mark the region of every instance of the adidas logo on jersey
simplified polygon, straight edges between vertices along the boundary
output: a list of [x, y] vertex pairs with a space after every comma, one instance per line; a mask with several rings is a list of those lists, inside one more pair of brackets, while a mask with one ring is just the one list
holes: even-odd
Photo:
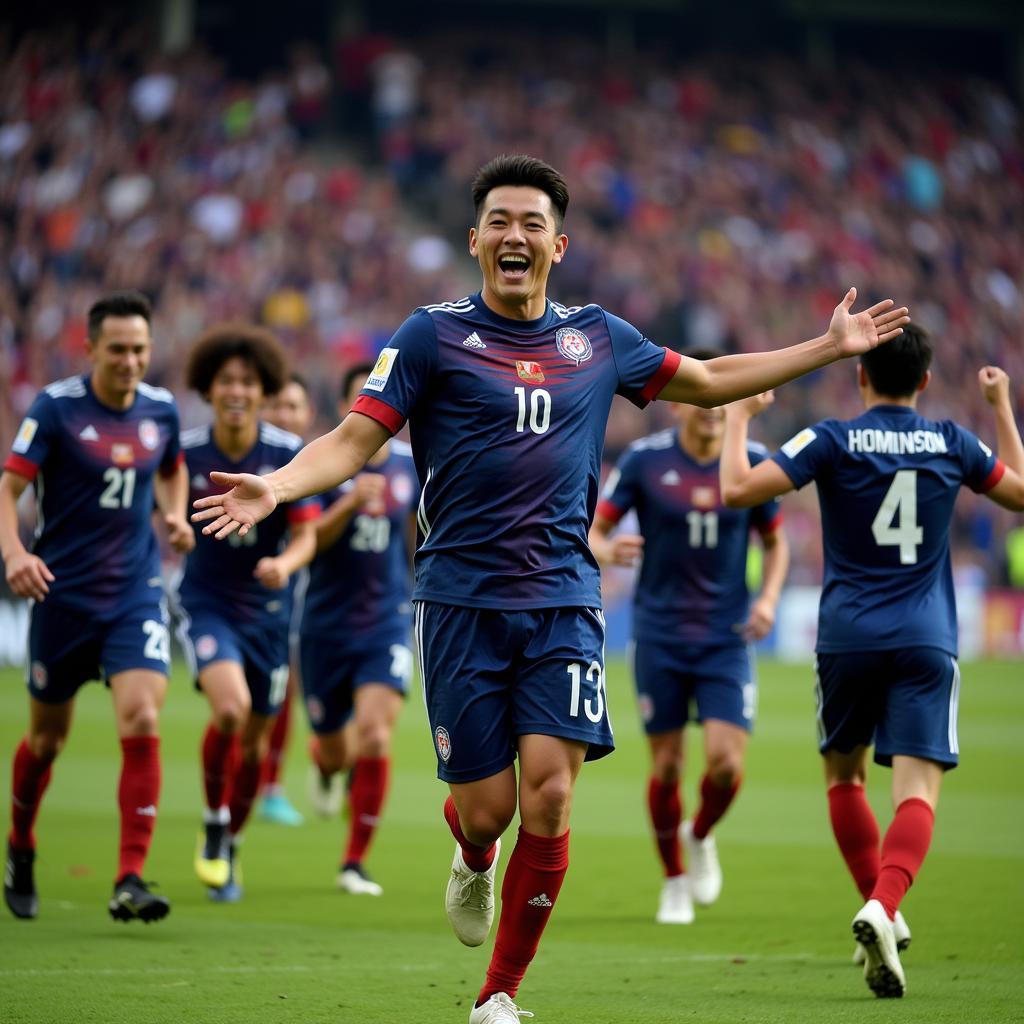
[[551, 908], [553, 903], [545, 892], [529, 900], [527, 905], [542, 908]]
[[80, 440], [93, 442], [99, 440], [99, 434], [93, 425], [89, 424], [78, 434]]
[[464, 339], [463, 344], [464, 347], [481, 350], [487, 347], [485, 343], [480, 338], [476, 331], [474, 332]]
[[676, 470], [672, 469], [662, 475], [660, 479], [660, 483], [670, 486], [678, 485], [681, 481], [681, 477]]

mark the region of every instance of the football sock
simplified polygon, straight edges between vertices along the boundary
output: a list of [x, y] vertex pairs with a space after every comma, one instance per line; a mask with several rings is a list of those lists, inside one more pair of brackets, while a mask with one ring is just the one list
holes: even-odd
[[350, 809], [351, 815], [349, 836], [343, 863], [361, 863], [373, 838], [388, 789], [390, 761], [389, 757], [371, 758], [359, 758], [353, 770], [350, 798]]
[[540, 939], [554, 906], [568, 867], [569, 831], [558, 837], [547, 837], [531, 834], [520, 827], [517, 842], [506, 869], [501, 894], [501, 910], [494, 949], [484, 985], [477, 1000], [478, 1006], [497, 992], [504, 992], [514, 998], [524, 975], [536, 952]]
[[720, 787], [706, 773], [701, 780], [700, 791], [701, 801], [692, 825], [692, 835], [699, 840], [704, 840], [712, 828], [723, 816], [737, 794], [742, 780], [738, 777], [729, 787]]
[[207, 727], [201, 744], [204, 786], [207, 807], [213, 811], [227, 804], [230, 798], [230, 786], [237, 762], [238, 743], [235, 735], [223, 733], [211, 722]]
[[682, 807], [679, 782], [664, 782], [652, 777], [648, 785], [648, 807], [659, 855], [664, 867], [666, 877], [674, 877], [683, 873], [682, 855], [678, 832], [682, 817]]
[[931, 840], [934, 824], [934, 811], [927, 802], [919, 798], [909, 798], [900, 804], [883, 840], [881, 850], [881, 864], [877, 880], [869, 897], [881, 902], [891, 920], [924, 861]]
[[129, 874], [141, 876], [155, 826], [161, 785], [160, 740], [157, 736], [122, 737], [121, 744], [123, 754], [118, 796], [121, 823], [118, 880]]
[[290, 731], [292, 699], [292, 684], [290, 679], [285, 698], [279, 710], [270, 734], [268, 752], [264, 760], [263, 767], [262, 787], [270, 791], [274, 791], [274, 787], [278, 785], [285, 749]]
[[453, 798], [449, 795], [446, 800], [443, 812], [446, 820], [461, 849], [464, 861], [471, 870], [479, 872], [486, 871], [492, 864], [496, 852], [495, 843], [486, 848], [470, 843], [463, 833]]
[[230, 834], [235, 837], [240, 834], [248, 818], [259, 787], [262, 765], [260, 761], [247, 761], [243, 759], [239, 765], [233, 781], [230, 805]]
[[862, 897], [867, 901], [878, 878], [880, 862], [880, 835], [877, 822], [866, 796], [865, 788], [858, 783], [844, 782], [831, 786], [827, 793], [831, 826], [841, 854]]
[[37, 758], [31, 751], [24, 738], [16, 750], [13, 760], [12, 773], [12, 827], [9, 837], [12, 847], [19, 850], [35, 849], [35, 837], [33, 829], [39, 806], [52, 774], [52, 759]]

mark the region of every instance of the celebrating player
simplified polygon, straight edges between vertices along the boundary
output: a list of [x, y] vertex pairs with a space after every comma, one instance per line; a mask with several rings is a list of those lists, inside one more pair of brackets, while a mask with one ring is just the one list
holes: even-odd
[[[367, 461], [366, 470], [325, 501], [325, 510], [317, 525], [317, 557], [313, 563], [301, 626], [301, 674], [305, 703], [314, 734], [311, 796], [320, 801], [340, 772], [351, 767], [349, 836], [336, 883], [352, 894], [380, 895], [383, 889], [366, 874], [362, 864], [377, 827], [388, 788], [391, 735], [412, 673], [410, 575], [419, 491], [411, 452], [403, 442], [389, 440]], [[352, 367], [344, 377], [339, 408], [342, 419], [349, 412], [373, 367], [369, 365]]]
[[[769, 634], [790, 557], [776, 501], [768, 501], [749, 512], [724, 508], [720, 500], [718, 474], [724, 427], [724, 409], [679, 405], [678, 426], [633, 443], [610, 476], [590, 533], [590, 546], [601, 565], [633, 566], [643, 556], [634, 602], [632, 663], [640, 710], [651, 751], [652, 775], [648, 784], [648, 808], [665, 877], [656, 918], [659, 923], [688, 924], [694, 920], [693, 902], [708, 906], [718, 898], [723, 880], [711, 829], [731, 805], [741, 782], [746, 745], [756, 710], [757, 684], [750, 642]], [[683, 823], [680, 789], [684, 750], [683, 735], [693, 701], [704, 732], [705, 770], [700, 786], [701, 801], [693, 820]], [[757, 527], [765, 550], [763, 590], [751, 605], [745, 580], [750, 528]], [[630, 508], [637, 510], [640, 536], [611, 532]], [[751, 462], [760, 462], [768, 453], [760, 445], [750, 444]], [[711, 359], [717, 353], [701, 350], [688, 353], [692, 358]], [[684, 842], [689, 872], [684, 868], [680, 839]]]
[[598, 566], [586, 541], [596, 499], [604, 431], [613, 396], [621, 392], [641, 407], [656, 397], [710, 407], [765, 390], [842, 357], [858, 354], [899, 333], [906, 311], [887, 301], [852, 316], [853, 289], [837, 307], [825, 336], [776, 352], [738, 355], [700, 362], [657, 347], [627, 323], [594, 305], [566, 308], [545, 297], [549, 272], [567, 254], [568, 238], [561, 229], [569, 192], [558, 171], [529, 156], [500, 156], [481, 169], [472, 185], [476, 216], [468, 247], [482, 269], [483, 286], [476, 295], [415, 310], [384, 349], [351, 413], [333, 431], [311, 443], [286, 467], [265, 477], [225, 472], [213, 480], [231, 490], [195, 503], [206, 535], [242, 537], [281, 502], [328, 490], [354, 475], [407, 418], [422, 492], [417, 515], [421, 534], [414, 595], [418, 646], [439, 775], [450, 787], [444, 814], [458, 844], [445, 898], [449, 919], [461, 942], [479, 946], [491, 928], [499, 840], [519, 810], [522, 825], [504, 877], [500, 923], [486, 981], [470, 1014], [471, 1024], [518, 1021], [514, 997], [557, 899], [568, 864], [568, 828], [573, 787], [583, 762], [610, 753], [613, 739], [606, 709]]
[[[199, 686], [208, 699], [212, 716], [201, 745], [206, 805], [203, 830], [195, 858], [195, 871], [215, 901], [234, 902], [242, 896], [237, 870], [237, 842], [256, 795], [273, 718], [284, 697], [288, 678], [288, 633], [291, 605], [288, 577], [311, 560], [315, 550], [315, 519], [319, 512], [316, 502], [297, 500], [276, 511], [259, 528], [222, 545], [202, 536], [186, 563], [178, 594], [183, 615], [179, 631]], [[182, 442], [194, 500], [210, 493], [212, 468], [231, 464], [240, 472], [269, 472], [287, 463], [302, 446], [299, 437], [259, 420], [265, 397], [278, 393], [287, 379], [284, 354], [275, 338], [263, 329], [245, 324], [225, 324], [212, 329], [194, 344], [186, 369], [187, 383], [212, 405], [214, 424], [183, 433]]]
[[[292, 704], [298, 686], [296, 669], [297, 625], [301, 617], [302, 605], [308, 574], [303, 570], [289, 579], [292, 595], [292, 631], [289, 644], [292, 653], [287, 688], [268, 740], [268, 750], [264, 763], [257, 812], [259, 819], [282, 825], [297, 826], [303, 824], [303, 815], [290, 803], [281, 780], [290, 736]], [[264, 418], [270, 423], [301, 438], [306, 436], [312, 424], [314, 416], [305, 379], [293, 370], [283, 388], [269, 400], [264, 411]]]
[[[817, 643], [817, 715], [832, 827], [840, 850], [865, 903], [853, 920], [853, 931], [864, 952], [866, 983], [878, 997], [901, 997], [906, 990], [897, 947], [911, 938], [898, 908], [927, 854], [943, 772], [958, 764], [957, 714], [960, 683], [956, 613], [949, 551], [949, 529], [956, 495], [963, 484], [1011, 510], [1024, 510], [1024, 450], [1010, 404], [1008, 376], [1000, 369], [986, 366], [978, 375], [983, 396], [994, 407], [1000, 459], [970, 432], [950, 421], [931, 421], [917, 414], [916, 403], [929, 382], [932, 347], [925, 330], [911, 324], [894, 343], [862, 355], [857, 378], [866, 412], [853, 421], [827, 420], [799, 432], [770, 460], [751, 467], [746, 445], [747, 421], [766, 403], [761, 396], [730, 406], [720, 471], [725, 503], [737, 508], [761, 504], [815, 480], [822, 512], [825, 564]], [[876, 763], [892, 767], [893, 820], [879, 847], [879, 829], [865, 795], [868, 747], [874, 742]]]
[[[161, 585], [159, 552], [150, 521], [155, 500], [173, 547], [184, 553], [196, 542], [186, 515], [187, 479], [179, 451], [177, 408], [169, 391], [142, 383], [151, 355], [150, 304], [139, 292], [117, 292], [101, 298], [89, 309], [87, 350], [92, 372], [52, 383], [37, 396], [20, 427], [0, 480], [0, 542], [8, 583], [15, 594], [33, 600], [29, 639], [29, 728], [14, 757], [12, 780], [12, 828], [8, 841], [4, 891], [8, 908], [19, 918], [35, 918], [39, 908], [33, 873], [35, 849], [34, 822], [51, 774], [51, 765], [67, 741], [78, 687], [92, 679], [104, 678], [111, 691], [123, 758], [118, 794], [121, 819], [119, 864], [109, 911], [116, 920], [158, 921], [170, 911], [168, 900], [151, 892], [141, 878], [156, 820], [161, 782], [158, 721], [165, 694], [169, 664], [168, 619]], [[35, 488], [39, 517], [34, 551], [27, 552], [19, 539], [16, 503], [30, 482]]]

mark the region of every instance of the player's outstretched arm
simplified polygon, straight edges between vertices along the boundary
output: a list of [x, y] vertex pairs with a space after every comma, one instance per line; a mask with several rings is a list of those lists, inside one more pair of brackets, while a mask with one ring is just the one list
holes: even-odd
[[747, 449], [748, 427], [750, 419], [774, 401], [774, 396], [768, 392], [729, 405], [726, 409], [725, 432], [720, 463], [720, 482], [722, 501], [729, 507], [745, 508], [758, 505], [793, 490], [792, 482], [784, 471], [773, 461], [765, 459], [755, 467], [751, 466]]
[[643, 551], [644, 540], [642, 536], [627, 534], [612, 534], [615, 525], [607, 518], [598, 513], [589, 533], [589, 544], [594, 555], [602, 567], [617, 566], [626, 568], [635, 566], [639, 561]]
[[48, 584], [56, 579], [42, 559], [26, 550], [20, 539], [18, 524], [17, 501], [30, 482], [16, 473], [4, 471], [0, 477], [0, 554], [3, 558], [7, 583], [11, 590], [17, 596], [42, 602], [49, 592]]
[[194, 502], [193, 522], [204, 522], [203, 533], [220, 540], [237, 531], [241, 537], [254, 525], [271, 513], [279, 504], [293, 501], [329, 490], [353, 476], [390, 436], [387, 430], [375, 420], [353, 411], [332, 431], [308, 444], [285, 466], [267, 475], [212, 473], [211, 480], [228, 488], [224, 493], [208, 496]]
[[850, 312], [857, 295], [855, 288], [851, 288], [835, 310], [826, 333], [818, 338], [776, 351], [725, 356], [705, 361], [683, 358], [673, 376], [658, 395], [660, 399], [711, 408], [764, 392], [840, 359], [862, 354], [902, 333], [902, 326], [910, 321], [907, 307], [894, 308], [893, 300], [887, 299], [857, 314]]
[[171, 476], [165, 477], [158, 473], [154, 479], [154, 496], [156, 504], [162, 516], [168, 539], [173, 549], [180, 554], [186, 554], [195, 547], [194, 529], [188, 521], [187, 504], [189, 489], [189, 480], [187, 466], [182, 461]]
[[986, 366], [978, 372], [979, 385], [986, 401], [993, 407], [996, 421], [997, 454], [1006, 467], [1006, 471], [998, 483], [987, 492], [987, 496], [1002, 506], [1014, 511], [1024, 511], [1024, 446], [1014, 416], [1010, 394], [1010, 381], [1008, 376], [1000, 367]]

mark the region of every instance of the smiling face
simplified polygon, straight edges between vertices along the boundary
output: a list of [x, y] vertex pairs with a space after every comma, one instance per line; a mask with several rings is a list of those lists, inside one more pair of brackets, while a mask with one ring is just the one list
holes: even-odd
[[92, 364], [91, 381], [94, 393], [106, 404], [121, 409], [131, 404], [137, 387], [148, 367], [151, 355], [151, 343], [149, 326], [145, 318], [139, 315], [121, 316], [108, 315], [103, 320], [97, 338], [87, 341], [87, 352]]
[[265, 418], [276, 426], [303, 437], [312, 425], [313, 414], [308, 395], [302, 385], [293, 380], [288, 382], [277, 395], [269, 399], [265, 412]]
[[480, 263], [483, 279], [483, 298], [488, 307], [500, 315], [513, 319], [535, 319], [544, 313], [547, 281], [552, 265], [561, 261], [568, 244], [568, 237], [558, 231], [555, 213], [549, 196], [542, 190], [527, 186], [501, 186], [490, 190], [481, 208], [478, 223], [469, 233], [469, 251]]
[[225, 361], [213, 377], [207, 397], [213, 409], [216, 426], [232, 431], [254, 430], [264, 399], [264, 391], [260, 377], [254, 366], [240, 357], [236, 356]]

